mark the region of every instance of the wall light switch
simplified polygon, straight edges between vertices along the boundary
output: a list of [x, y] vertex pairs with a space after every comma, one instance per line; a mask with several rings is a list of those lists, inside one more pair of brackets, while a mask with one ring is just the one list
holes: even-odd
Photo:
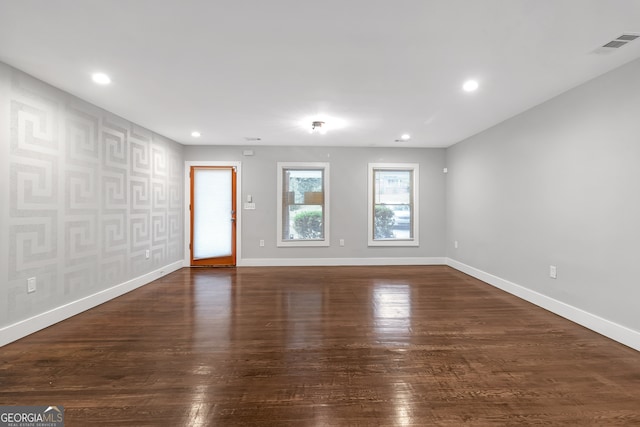
[[549, 269], [549, 272], [550, 278], [556, 279], [557, 277], [557, 271], [556, 266], [551, 265]]
[[457, 249], [458, 247], [458, 241], [456, 241], [458, 240], [454, 241], [454, 248]]
[[260, 240], [259, 242], [259, 246], [262, 247], [266, 246], [265, 245], [265, 241], [264, 240]]
[[150, 250], [147, 249], [145, 252], [145, 256], [147, 260], [148, 259], [150, 258]]
[[339, 245], [342, 246], [346, 245], [345, 244], [345, 240], [344, 239], [340, 239], [339, 241]]
[[36, 291], [37, 287], [36, 282], [36, 278], [34, 277], [27, 279], [27, 291], [28, 293], [32, 293]]

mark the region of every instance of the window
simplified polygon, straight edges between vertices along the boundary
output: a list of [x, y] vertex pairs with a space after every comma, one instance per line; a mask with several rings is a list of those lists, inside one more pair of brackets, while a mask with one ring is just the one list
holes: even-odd
[[369, 246], [418, 246], [418, 181], [419, 168], [418, 164], [403, 164], [369, 163], [368, 196], [368, 242]]
[[329, 163], [278, 163], [278, 246], [329, 246]]

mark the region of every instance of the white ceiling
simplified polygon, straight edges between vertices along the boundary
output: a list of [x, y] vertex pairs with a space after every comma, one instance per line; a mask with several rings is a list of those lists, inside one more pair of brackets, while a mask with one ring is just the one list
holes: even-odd
[[[393, 146], [444, 147], [460, 141], [601, 74], [640, 57], [640, 39], [609, 54], [593, 53], [598, 47], [626, 32], [640, 33], [640, 0], [623, 0], [297, 0], [0, 0], [0, 60], [147, 128], [185, 144], [249, 145], [244, 137], [260, 137], [266, 145]], [[322, 135], [310, 135], [298, 122], [319, 113], [344, 120], [345, 128]], [[99, 87], [90, 81], [91, 72], [101, 70], [113, 78], [111, 86]], [[471, 95], [460, 90], [462, 83], [470, 77], [478, 80], [481, 88]], [[411, 141], [399, 143], [393, 142], [403, 133], [411, 133]], [[189, 135], [195, 128], [203, 134], [197, 141]]]

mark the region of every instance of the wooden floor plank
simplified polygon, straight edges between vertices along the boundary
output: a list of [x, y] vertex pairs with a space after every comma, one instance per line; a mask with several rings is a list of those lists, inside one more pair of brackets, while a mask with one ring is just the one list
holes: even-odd
[[0, 405], [64, 405], [67, 425], [205, 426], [210, 425], [354, 426], [494, 425], [640, 425], [640, 353], [445, 266], [364, 267], [279, 267], [224, 269], [183, 269], [117, 299], [0, 349]]

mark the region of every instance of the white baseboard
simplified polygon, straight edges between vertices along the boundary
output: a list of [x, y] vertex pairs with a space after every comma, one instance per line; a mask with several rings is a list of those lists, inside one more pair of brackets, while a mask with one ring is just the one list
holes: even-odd
[[[242, 259], [238, 261], [238, 267], [261, 266], [332, 266], [403, 265], [447, 265], [574, 322], [634, 349], [640, 351], [640, 332], [608, 320], [491, 274], [475, 268], [450, 258], [442, 257], [413, 257], [409, 258], [260, 258]], [[0, 347], [97, 306], [147, 284], [183, 267], [185, 263], [181, 260], [144, 275], [24, 320], [0, 329]]]
[[458, 270], [536, 305], [585, 327], [636, 350], [640, 351], [640, 332], [629, 328], [585, 311], [514, 283], [462, 263], [450, 258], [446, 258], [446, 264]]
[[414, 257], [398, 258], [392, 257], [384, 258], [380, 257], [378, 258], [247, 258], [238, 260], [237, 267], [280, 266], [374, 266], [397, 265], [446, 265], [446, 257]]
[[183, 260], [180, 260], [146, 274], [80, 299], [5, 327], [0, 329], [0, 347], [64, 320], [88, 310], [131, 291], [147, 284], [183, 267]]

